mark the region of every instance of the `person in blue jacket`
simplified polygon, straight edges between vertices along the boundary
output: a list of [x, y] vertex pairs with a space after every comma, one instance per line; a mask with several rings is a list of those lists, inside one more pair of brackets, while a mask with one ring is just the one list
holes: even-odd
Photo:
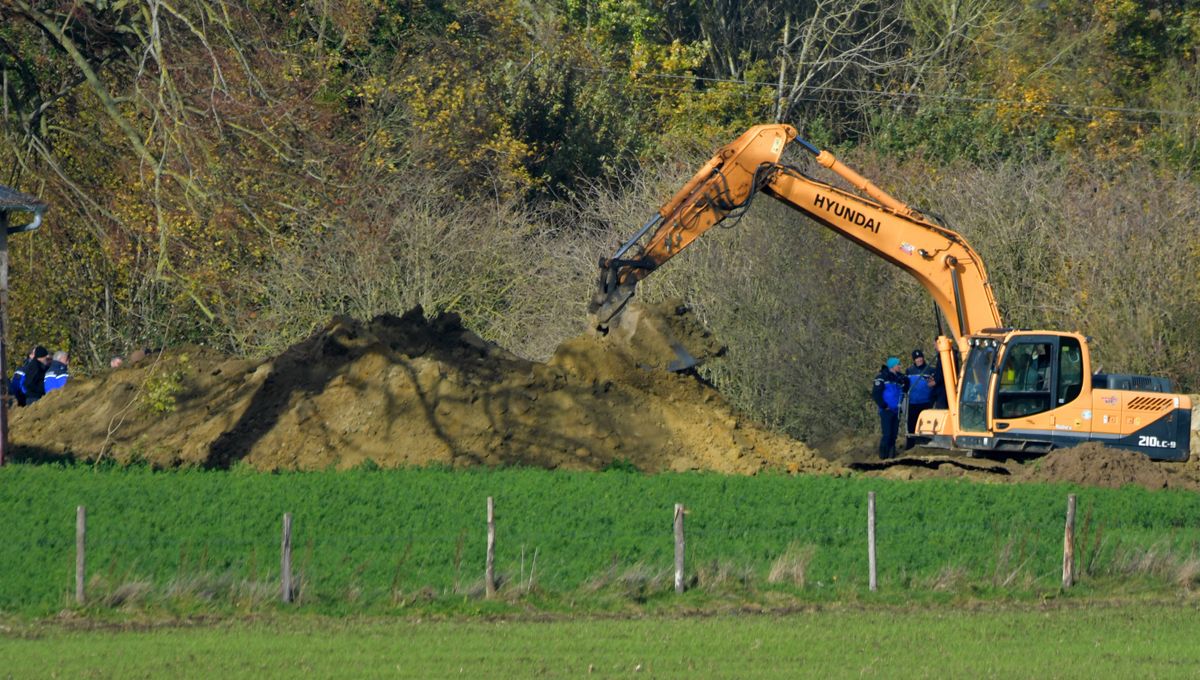
[[9, 382], [9, 394], [15, 398], [19, 406], [25, 406], [38, 400], [43, 394], [43, 378], [50, 360], [48, 350], [38, 344], [29, 354], [25, 363], [15, 371]]
[[898, 357], [889, 357], [873, 381], [872, 398], [878, 407], [881, 425], [881, 437], [879, 447], [880, 458], [885, 460], [894, 456], [896, 452], [895, 447], [899, 421], [899, 408], [905, 394], [909, 388], [909, 380], [903, 375]]
[[43, 383], [44, 387], [44, 393], [48, 394], [52, 391], [64, 387], [68, 381], [69, 375], [68, 369], [69, 357], [66, 352], [61, 350], [55, 352], [52, 360], [46, 370]]
[[[914, 349], [912, 353], [913, 364], [905, 371], [909, 382], [907, 417], [907, 433], [914, 433], [921, 412], [933, 406], [935, 395], [934, 387], [938, 384], [932, 368], [926, 361], [921, 349]], [[913, 447], [913, 443], [906, 441], [904, 449], [907, 451]]]

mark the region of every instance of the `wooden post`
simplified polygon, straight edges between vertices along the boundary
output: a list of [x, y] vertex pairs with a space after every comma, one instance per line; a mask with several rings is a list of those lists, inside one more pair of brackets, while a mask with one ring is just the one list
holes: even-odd
[[85, 552], [86, 544], [86, 508], [82, 506], [77, 506], [76, 539], [76, 564], [75, 587], [75, 598], [78, 605], [85, 605], [85, 592], [86, 558]]
[[685, 544], [684, 521], [685, 507], [681, 504], [674, 504], [674, 537], [675, 549], [674, 572], [674, 585], [676, 593], [683, 593], [685, 589]]
[[495, 528], [494, 519], [494, 499], [490, 495], [487, 499], [487, 511], [486, 515], [487, 525], [487, 539], [485, 569], [485, 591], [486, 597], [491, 598], [495, 596], [496, 592], [496, 585], [494, 571]]
[[1069, 494], [1064, 535], [1062, 576], [1062, 586], [1064, 590], [1072, 587], [1075, 567], [1074, 552], [1074, 530], [1076, 510], [1076, 494]]
[[283, 603], [292, 603], [294, 599], [294, 588], [292, 570], [292, 513], [284, 513], [282, 523], [281, 554], [281, 598]]
[[867, 522], [868, 544], [869, 576], [869, 590], [874, 593], [877, 589], [876, 537], [875, 526], [875, 492], [868, 492], [868, 513]]

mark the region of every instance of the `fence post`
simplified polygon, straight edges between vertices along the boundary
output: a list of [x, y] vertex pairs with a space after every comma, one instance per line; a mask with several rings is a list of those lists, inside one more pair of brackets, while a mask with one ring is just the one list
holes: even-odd
[[291, 512], [285, 512], [282, 521], [281, 556], [281, 573], [282, 589], [281, 598], [283, 603], [292, 603], [294, 599], [294, 591], [292, 569], [292, 516]]
[[682, 593], [686, 590], [684, 576], [685, 570], [685, 546], [684, 519], [685, 509], [682, 504], [674, 504], [674, 534], [675, 550], [674, 573], [674, 585], [676, 593]]
[[1072, 587], [1075, 568], [1074, 549], [1074, 536], [1076, 509], [1076, 494], [1069, 494], [1064, 535], [1062, 576], [1062, 586], [1064, 590]]
[[494, 570], [495, 527], [494, 520], [494, 499], [490, 495], [487, 499], [487, 539], [485, 573], [485, 589], [486, 597], [490, 598], [495, 596], [496, 592], [496, 586]]
[[75, 600], [78, 605], [85, 605], [86, 545], [86, 507], [81, 505], [77, 507], [76, 538], [76, 564], [75, 587]]
[[875, 526], [876, 513], [875, 512], [875, 492], [872, 491], [868, 493], [868, 513], [867, 522], [868, 544], [869, 576], [869, 590], [874, 593], [877, 589], [876, 535]]

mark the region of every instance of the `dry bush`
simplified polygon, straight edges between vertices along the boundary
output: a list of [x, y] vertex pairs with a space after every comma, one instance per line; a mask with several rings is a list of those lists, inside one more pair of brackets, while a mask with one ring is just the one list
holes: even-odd
[[278, 245], [271, 263], [256, 279], [265, 310], [242, 330], [261, 354], [276, 352], [339, 313], [367, 319], [381, 313], [401, 313], [419, 304], [429, 313], [444, 311], [460, 313], [467, 325], [485, 337], [533, 358], [545, 358], [562, 338], [582, 332], [591, 271], [580, 271], [569, 253], [590, 251], [582, 242], [569, 240], [549, 221], [515, 203], [498, 199], [469, 201], [448, 196], [439, 176], [411, 170], [392, 179], [340, 213]]
[[1190, 590], [1200, 582], [1200, 557], [1193, 553], [1183, 558], [1178, 560], [1174, 575], [1174, 580], [1177, 585], [1183, 588]]
[[1031, 557], [1026, 554], [1026, 538], [1018, 538], [1014, 536], [1008, 538], [997, 550], [997, 554], [992, 576], [992, 584], [995, 588], [1004, 589], [1015, 586], [1027, 589], [1033, 585], [1035, 577], [1030, 568]]
[[393, 605], [401, 608], [416, 604], [429, 603], [435, 601], [438, 596], [437, 590], [429, 586], [425, 586], [410, 592], [405, 592], [403, 589], [395, 588], [391, 590], [391, 601]]
[[1106, 571], [1114, 575], [1125, 577], [1148, 577], [1176, 583], [1183, 587], [1189, 587], [1195, 583], [1200, 571], [1200, 562], [1195, 553], [1182, 554], [1170, 545], [1169, 541], [1163, 540], [1147, 546], [1139, 546], [1123, 547], [1116, 550]]
[[786, 551], [772, 562], [767, 579], [771, 584], [786, 583], [802, 588], [806, 585], [807, 570], [815, 554], [816, 550], [814, 546], [792, 543]]
[[960, 565], [947, 565], [940, 570], [929, 582], [928, 587], [932, 590], [938, 592], [954, 592], [964, 589], [968, 583], [969, 573], [967, 569]]
[[754, 570], [750, 567], [723, 560], [714, 560], [699, 565], [696, 570], [694, 579], [697, 586], [707, 591], [745, 590], [752, 587], [755, 579]]
[[585, 592], [599, 592], [612, 589], [617, 591], [624, 596], [639, 602], [644, 601], [653, 592], [666, 589], [672, 582], [673, 574], [669, 571], [647, 565], [646, 562], [638, 561], [624, 568], [620, 567], [617, 561], [613, 561], [606, 569], [583, 583], [581, 590]]
[[118, 584], [105, 592], [101, 592], [95, 599], [104, 607], [110, 608], [125, 607], [135, 607], [143, 603], [154, 590], [154, 586], [150, 581], [142, 580], [129, 580]]
[[257, 608], [275, 600], [279, 595], [279, 583], [240, 578], [229, 572], [204, 572], [178, 576], [166, 584], [163, 593], [169, 599], [180, 601], [229, 602], [244, 608]]

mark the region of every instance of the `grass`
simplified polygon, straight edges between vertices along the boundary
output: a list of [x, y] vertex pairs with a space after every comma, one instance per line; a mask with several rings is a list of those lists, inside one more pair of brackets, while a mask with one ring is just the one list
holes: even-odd
[[[598, 611], [622, 611], [630, 604], [652, 608], [671, 599], [672, 507], [678, 501], [687, 505], [688, 606], [704, 607], [708, 601], [768, 601], [781, 593], [801, 602], [945, 600], [994, 597], [1040, 598], [1058, 590], [1065, 495], [1079, 492], [1078, 558], [1082, 594], [1191, 590], [1200, 580], [1200, 495], [1181, 491], [1081, 489], [1057, 485], [997, 485], [941, 480], [910, 482], [854, 477], [723, 476], [714, 474], [563, 473], [532, 469], [470, 470], [367, 470], [279, 474], [10, 465], [0, 472], [0, 612], [38, 618], [72, 607], [75, 505], [88, 507], [88, 614], [104, 616], [104, 610], [165, 609], [173, 613], [272, 611], [278, 587], [280, 516], [287, 510], [294, 514], [294, 559], [300, 585], [300, 611], [327, 614], [520, 611], [530, 606], [556, 612], [587, 601]], [[481, 602], [485, 497], [496, 497], [500, 602]], [[866, 594], [865, 503], [867, 490], [878, 493], [880, 595]]]
[[7, 677], [380, 677], [539, 677], [620, 676], [735, 678], [854, 677], [1021, 677], [1082, 678], [1193, 677], [1200, 666], [1200, 620], [1191, 604], [1137, 604], [1117, 606], [1004, 608], [970, 611], [939, 608], [825, 609], [782, 615], [724, 615], [707, 617], [530, 621], [413, 621], [295, 616], [275, 619], [146, 629], [83, 628], [41, 624], [2, 630], [0, 649]]

